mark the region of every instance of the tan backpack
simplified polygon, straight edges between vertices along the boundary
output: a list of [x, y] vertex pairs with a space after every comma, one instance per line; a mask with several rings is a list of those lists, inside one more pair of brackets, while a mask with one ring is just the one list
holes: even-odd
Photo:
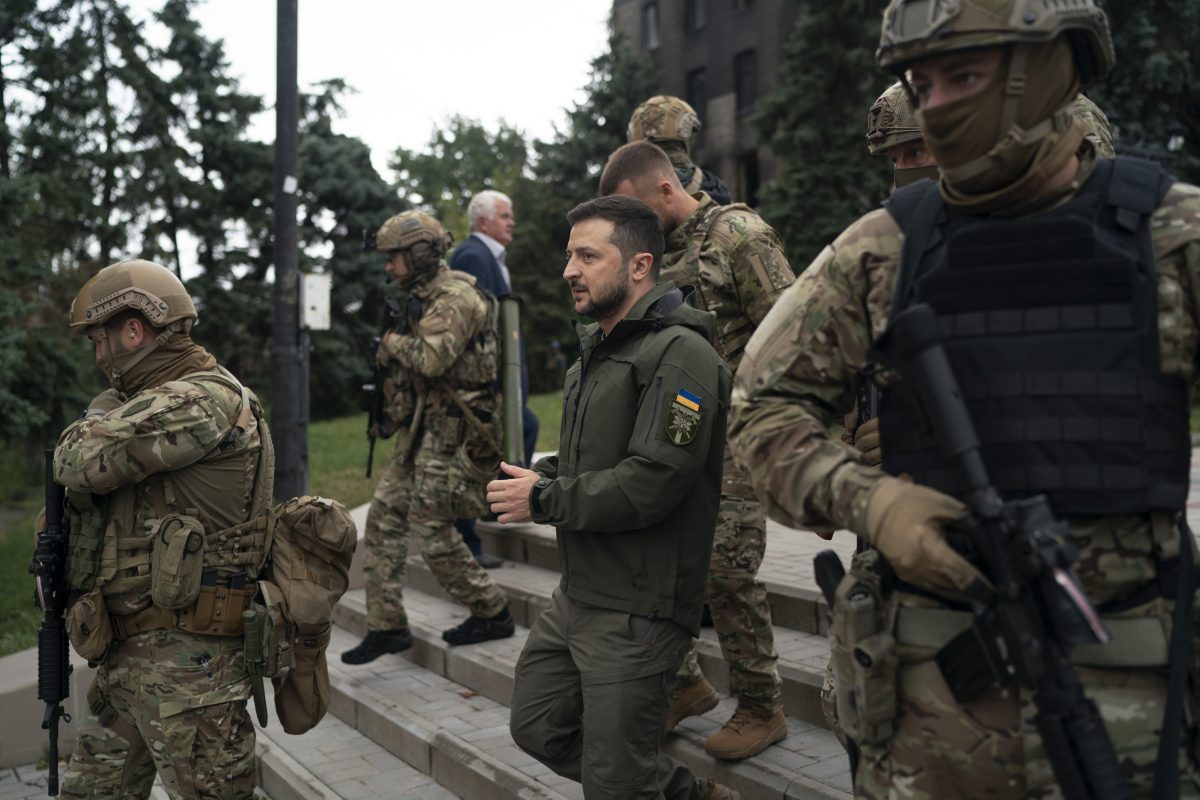
[[285, 732], [298, 735], [312, 728], [323, 718], [330, 701], [330, 685], [325, 651], [329, 643], [333, 609], [348, 588], [348, 574], [357, 541], [356, 527], [341, 502], [316, 496], [302, 496], [278, 505], [254, 521], [265, 528], [267, 560], [259, 573], [259, 595], [245, 614], [245, 656], [254, 686], [254, 701], [260, 725], [266, 725], [266, 712], [262, 678], [271, 678], [274, 687], [275, 708]]

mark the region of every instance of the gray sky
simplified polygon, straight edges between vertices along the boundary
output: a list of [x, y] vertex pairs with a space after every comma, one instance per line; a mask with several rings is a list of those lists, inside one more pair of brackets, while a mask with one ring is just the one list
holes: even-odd
[[[439, 0], [300, 0], [299, 5], [298, 78], [302, 89], [317, 81], [341, 77], [358, 92], [344, 99], [345, 115], [335, 126], [336, 131], [360, 138], [371, 147], [373, 160], [387, 180], [386, 162], [397, 145], [417, 150], [428, 142], [434, 127], [453, 113], [478, 119], [491, 128], [501, 119], [524, 132], [528, 139], [551, 137], [554, 124], [563, 125], [563, 109], [582, 97], [592, 59], [605, 50], [611, 0]], [[275, 3], [270, 0], [207, 0], [195, 10], [205, 36], [224, 39], [231, 72], [239, 78], [243, 89], [263, 96], [269, 106], [275, 97]], [[252, 134], [268, 142], [274, 138], [274, 111], [261, 115]], [[135, 17], [146, 20], [160, 3], [155, 0], [129, 0]]]

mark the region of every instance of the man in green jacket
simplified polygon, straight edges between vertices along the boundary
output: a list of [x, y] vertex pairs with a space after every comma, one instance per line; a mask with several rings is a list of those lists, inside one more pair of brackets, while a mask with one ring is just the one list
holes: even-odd
[[510, 479], [491, 482], [488, 498], [501, 523], [532, 520], [555, 525], [563, 577], [549, 607], [534, 624], [517, 666], [509, 727], [517, 745], [559, 774], [582, 782], [587, 798], [731, 798], [737, 795], [712, 781], [701, 782], [685, 767], [659, 751], [674, 675], [699, 627], [708, 561], [718, 507], [730, 373], [710, 344], [715, 329], [713, 314], [692, 308], [671, 282], [657, 283], [664, 244], [660, 221], [650, 208], [634, 198], [615, 196], [588, 201], [567, 214], [572, 227], [564, 276], [571, 288], [576, 312], [596, 321], [580, 328], [582, 358], [567, 372], [560, 453], [538, 461], [532, 470], [501, 464]]

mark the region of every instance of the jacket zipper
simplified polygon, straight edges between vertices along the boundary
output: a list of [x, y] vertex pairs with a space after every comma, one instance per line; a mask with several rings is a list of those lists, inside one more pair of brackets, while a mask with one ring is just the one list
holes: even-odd
[[[581, 367], [577, 390], [574, 400], [574, 406], [572, 418], [572, 433], [575, 441], [574, 458], [571, 464], [571, 474], [574, 475], [577, 471], [577, 465], [580, 449], [579, 441], [581, 436], [580, 425], [580, 402], [586, 386], [587, 371], [594, 353], [594, 349], [590, 353], [586, 351], [581, 353]], [[572, 444], [568, 441], [568, 447]]]
[[663, 379], [661, 375], [656, 375], [654, 394], [652, 400], [654, 404], [652, 411], [652, 417], [644, 439], [644, 443], [648, 444], [651, 436], [656, 426], [658, 405], [662, 394], [661, 388]]

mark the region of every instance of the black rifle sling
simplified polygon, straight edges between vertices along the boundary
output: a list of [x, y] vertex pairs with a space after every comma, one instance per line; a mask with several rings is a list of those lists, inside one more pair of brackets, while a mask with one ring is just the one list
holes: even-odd
[[1169, 655], [1170, 670], [1167, 696], [1151, 797], [1155, 800], [1167, 800], [1179, 797], [1178, 751], [1181, 737], [1182, 715], [1192, 643], [1191, 637], [1196, 583], [1192, 533], [1184, 515], [1179, 522], [1180, 545], [1178, 590], [1176, 595]]
[[889, 319], [907, 306], [922, 256], [938, 235], [938, 223], [945, 207], [936, 182], [926, 179], [898, 189], [884, 204], [897, 223], [905, 237], [897, 269], [897, 273]]

